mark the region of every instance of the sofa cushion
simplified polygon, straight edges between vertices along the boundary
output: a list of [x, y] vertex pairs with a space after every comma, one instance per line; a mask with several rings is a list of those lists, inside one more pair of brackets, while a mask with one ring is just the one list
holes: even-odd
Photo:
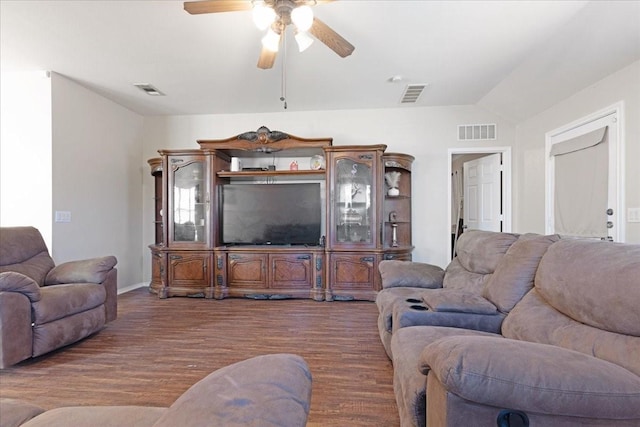
[[255, 357], [217, 370], [194, 385], [175, 401], [154, 427], [199, 427], [204, 425], [211, 426], [240, 427], [267, 427], [272, 426], [305, 427], [308, 415], [311, 393], [311, 375], [305, 361], [299, 356], [288, 354], [275, 354]]
[[0, 427], [17, 427], [23, 425], [23, 423], [44, 412], [44, 409], [34, 404], [15, 399], [5, 398], [0, 398]]
[[435, 375], [448, 391], [474, 403], [505, 408], [516, 408], [528, 412], [601, 419], [640, 419], [640, 377], [615, 364], [578, 352], [554, 346], [493, 337], [477, 337], [456, 336], [435, 341], [424, 348], [421, 357], [423, 371]]
[[384, 260], [379, 263], [379, 269], [382, 281], [382, 288], [405, 287], [438, 288], [442, 287], [444, 275], [444, 270], [440, 267], [424, 263], [394, 260]]
[[151, 427], [167, 410], [167, 408], [132, 406], [80, 406], [75, 407], [64, 407], [52, 409], [26, 423], [21, 427], [67, 427], [74, 426], [79, 427], [83, 426], [116, 427]]
[[619, 365], [640, 376], [640, 337], [619, 334], [596, 328], [577, 322], [554, 309], [544, 300], [534, 288], [519, 302], [505, 319], [502, 325], [502, 334], [506, 337], [519, 340], [549, 344], [581, 352]]
[[[2, 266], [0, 266], [0, 272], [15, 272], [23, 274], [33, 279], [39, 286], [43, 286], [47, 273], [55, 266], [53, 261], [47, 252], [41, 252], [35, 256], [19, 263]], [[4, 245], [0, 245], [1, 248]]]
[[563, 239], [550, 247], [541, 261], [535, 281], [535, 285], [541, 297], [558, 311], [577, 321], [603, 330], [640, 337], [640, 278], [640, 245], [635, 245], [586, 240]]
[[33, 227], [2, 227], [0, 230], [0, 272], [11, 271], [19, 272], [33, 279], [39, 285], [43, 284], [47, 273], [54, 267], [54, 263], [48, 252], [46, 245], [39, 231]]
[[75, 283], [102, 283], [111, 269], [117, 264], [117, 259], [113, 256], [106, 256], [104, 257], [69, 262], [61, 264], [53, 268], [47, 275], [45, 281], [45, 285]]
[[540, 261], [550, 245], [559, 240], [559, 235], [552, 235], [522, 234], [509, 248], [498, 264], [494, 272], [488, 280], [482, 294], [485, 298], [494, 303], [501, 312], [508, 313], [515, 305], [533, 286], [535, 275]]
[[47, 323], [62, 318], [66, 317], [98, 307], [104, 303], [106, 298], [106, 291], [102, 285], [91, 283], [77, 283], [75, 284], [69, 284], [48, 286], [41, 288], [41, 300], [33, 303], [33, 320], [36, 325]]
[[440, 312], [472, 313], [477, 314], [497, 314], [497, 307], [481, 296], [468, 292], [451, 289], [429, 289], [422, 292], [422, 299], [429, 309], [433, 311]]
[[463, 268], [468, 271], [480, 274], [488, 274], [493, 273], [499, 262], [508, 249], [518, 238], [518, 234], [506, 233], [499, 233], [487, 231], [475, 230], [470, 230], [463, 233], [458, 240], [456, 247], [457, 258]]

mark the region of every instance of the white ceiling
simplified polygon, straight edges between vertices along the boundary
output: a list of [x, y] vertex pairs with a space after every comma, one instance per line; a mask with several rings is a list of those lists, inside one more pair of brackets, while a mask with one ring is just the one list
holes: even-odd
[[[286, 97], [289, 111], [380, 108], [477, 104], [517, 121], [525, 119], [640, 58], [640, 1], [422, 1], [342, 0], [314, 6], [314, 14], [356, 46], [354, 53], [343, 60], [317, 40], [306, 52], [298, 53], [291, 36], [286, 55]], [[250, 11], [189, 16], [179, 1], [77, 1], [0, 1], [0, 55], [2, 71], [51, 69], [143, 115], [170, 115], [273, 112], [283, 111], [281, 97], [283, 73], [282, 51], [271, 71], [256, 68], [262, 33], [254, 27]], [[418, 103], [407, 106], [399, 103], [406, 84], [429, 83]], [[151, 97], [134, 87], [133, 83], [152, 83], [167, 96]], [[389, 82], [391, 76], [402, 76], [401, 82]]]

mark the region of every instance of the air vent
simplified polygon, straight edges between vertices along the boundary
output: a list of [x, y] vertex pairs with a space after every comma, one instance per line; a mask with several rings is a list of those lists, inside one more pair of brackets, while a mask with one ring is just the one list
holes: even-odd
[[426, 88], [427, 84], [410, 84], [406, 86], [405, 91], [400, 102], [401, 104], [410, 103], [416, 103], [421, 95], [424, 89]]
[[137, 83], [139, 84], [134, 84], [134, 86], [151, 96], [165, 96], [165, 94], [160, 91], [154, 86], [150, 84], [146, 83]]
[[462, 141], [465, 140], [495, 140], [497, 137], [497, 124], [470, 124], [468, 125], [458, 125], [458, 140]]

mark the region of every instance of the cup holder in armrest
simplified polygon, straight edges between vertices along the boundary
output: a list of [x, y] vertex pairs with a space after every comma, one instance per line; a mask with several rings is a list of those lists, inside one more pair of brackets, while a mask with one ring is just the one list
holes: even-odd
[[428, 311], [428, 308], [426, 306], [414, 304], [410, 306], [411, 309], [419, 311]]
[[414, 298], [409, 298], [405, 300], [405, 301], [412, 304], [417, 304], [422, 303], [422, 300]]

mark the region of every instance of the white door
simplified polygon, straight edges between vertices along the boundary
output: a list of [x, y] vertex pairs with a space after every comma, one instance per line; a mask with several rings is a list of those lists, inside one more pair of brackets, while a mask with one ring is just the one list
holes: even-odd
[[[619, 135], [620, 117], [619, 108], [614, 106], [547, 134], [547, 154], [546, 229], [547, 233], [558, 233], [577, 237], [596, 238], [617, 241], [624, 241], [623, 202], [620, 189], [624, 183], [619, 165], [621, 147]], [[567, 174], [568, 167], [561, 167], [560, 158], [568, 155], [556, 149], [563, 144], [568, 145], [569, 149], [565, 150], [570, 156], [585, 152], [586, 161], [580, 156], [580, 165], [571, 169], [571, 173]], [[561, 152], [561, 156], [554, 154], [554, 150]]]
[[502, 186], [501, 177], [501, 153], [491, 155], [463, 163], [463, 186], [464, 190], [463, 207], [463, 228], [468, 229], [474, 229], [501, 232], [502, 228], [501, 190]]

